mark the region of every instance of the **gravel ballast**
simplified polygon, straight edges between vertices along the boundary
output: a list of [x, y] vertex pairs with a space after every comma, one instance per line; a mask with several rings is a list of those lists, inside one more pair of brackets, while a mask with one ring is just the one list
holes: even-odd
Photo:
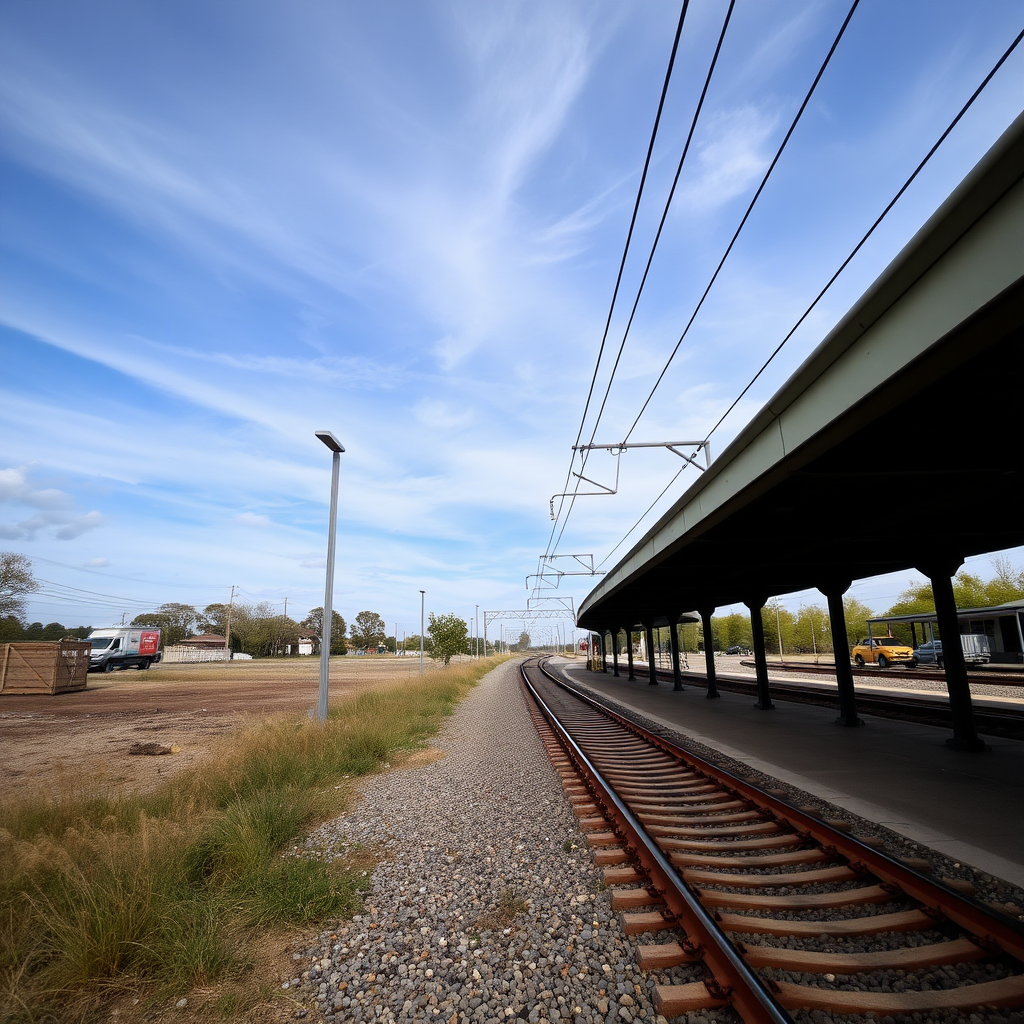
[[655, 984], [697, 981], [703, 968], [690, 966], [644, 975], [636, 966], [635, 943], [624, 935], [573, 816], [519, 691], [518, 664], [509, 662], [488, 674], [460, 705], [434, 742], [445, 756], [426, 766], [396, 770], [365, 781], [361, 803], [353, 813], [321, 826], [308, 840], [309, 847], [340, 857], [361, 846], [382, 852], [363, 914], [320, 936], [295, 958], [295, 976], [284, 984], [300, 1007], [316, 1007], [326, 1020], [493, 1022], [518, 1019], [564, 1021], [587, 1024], [648, 1020], [663, 1024], [651, 1003]]

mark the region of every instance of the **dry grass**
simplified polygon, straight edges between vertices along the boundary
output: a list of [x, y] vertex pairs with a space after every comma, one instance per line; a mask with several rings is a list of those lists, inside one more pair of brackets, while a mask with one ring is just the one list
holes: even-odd
[[[248, 972], [245, 947], [255, 933], [346, 916], [359, 908], [367, 868], [283, 855], [313, 824], [342, 811], [349, 793], [346, 780], [377, 770], [391, 757], [418, 749], [494, 661], [456, 665], [425, 676], [394, 671], [394, 658], [386, 669], [361, 665], [359, 671], [380, 672], [379, 685], [336, 702], [324, 725], [294, 714], [266, 720], [219, 740], [214, 755], [202, 768], [179, 775], [155, 791], [112, 795], [77, 784], [46, 795], [22, 796], [0, 802], [0, 1019], [16, 1021], [87, 1021], [110, 1009], [110, 1002], [126, 989], [175, 994]], [[211, 666], [173, 666], [177, 674]], [[251, 673], [257, 663], [243, 663]]]

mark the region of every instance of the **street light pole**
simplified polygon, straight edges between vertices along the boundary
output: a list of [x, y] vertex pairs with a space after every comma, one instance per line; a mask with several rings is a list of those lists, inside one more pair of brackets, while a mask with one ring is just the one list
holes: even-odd
[[424, 627], [425, 591], [420, 589], [421, 597], [421, 621], [420, 644], [420, 675], [423, 676], [424, 672]]
[[333, 608], [333, 596], [338, 489], [340, 470], [340, 454], [346, 450], [330, 431], [316, 431], [316, 435], [332, 452], [332, 477], [325, 593], [321, 634], [321, 654], [318, 705], [318, 719], [322, 722], [327, 720], [329, 681], [329, 665]]
[[479, 604], [475, 605], [474, 628], [475, 650], [475, 655], [478, 659], [480, 656], [479, 633]]

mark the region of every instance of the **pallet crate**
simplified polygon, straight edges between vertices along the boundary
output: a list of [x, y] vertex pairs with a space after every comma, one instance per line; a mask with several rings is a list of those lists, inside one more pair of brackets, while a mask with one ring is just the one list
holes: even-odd
[[62, 640], [58, 642], [25, 642], [0, 644], [0, 694], [56, 694], [86, 689], [91, 644], [87, 641]]

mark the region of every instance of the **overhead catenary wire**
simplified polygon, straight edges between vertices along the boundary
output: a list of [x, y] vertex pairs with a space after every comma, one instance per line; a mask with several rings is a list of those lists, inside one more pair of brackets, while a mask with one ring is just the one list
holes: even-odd
[[[712, 59], [690, 125], [684, 145], [656, 232], [622, 337], [621, 341], [590, 436], [590, 443], [593, 443], [602, 418], [611, 389], [650, 271], [688, 154], [692, 140], [722, 48], [735, 5], [735, 0], [730, 0]], [[584, 464], [588, 453], [584, 452]]]
[[1015, 38], [977, 88], [968, 99], [924, 157], [817, 295], [793, 326], [707, 434], [708, 439], [714, 434], [799, 328], [906, 191], [1004, 63], [1024, 38], [1024, 29]]
[[725, 264], [765, 187], [787, 146], [852, 19], [860, 0], [854, 0], [834, 40], [771, 162], [755, 192], [729, 243], [680, 336], [635, 419], [623, 438], [624, 442], [631, 436], [663, 379]]
[[[907, 190], [1012, 53], [1024, 39], [1024, 29], [1013, 40], [982, 81], [963, 105], [896, 193], [793, 326], [707, 434], [705, 439], [710, 439], [802, 324]], [[626, 533], [601, 561], [598, 567], [605, 564], [611, 556], [637, 528], [664, 495], [686, 467], [684, 466], [674, 475], [666, 486]]]
[[[574, 444], [578, 444], [583, 433], [613, 315], [649, 169], [678, 49], [680, 39], [689, 5], [689, 0], [683, 0], [667, 68], [664, 78], [661, 93], [630, 221], [603, 333], [578, 432]], [[574, 453], [569, 466], [563, 490], [567, 491], [571, 480]], [[547, 554], [551, 552], [551, 543], [557, 524], [557, 518], [549, 537]], [[559, 517], [564, 503], [564, 495], [559, 506]]]
[[[727, 247], [689, 319], [638, 414], [623, 439], [624, 443], [628, 440], [653, 397], [711, 290], [783, 153], [846, 31], [861, 0], [853, 1], [832, 43], [771, 162], [755, 192]], [[558, 522], [554, 523], [546, 554], [550, 554], [557, 550], [576, 500], [573, 494], [556, 540], [552, 543]], [[566, 485], [571, 477], [571, 463]]]

